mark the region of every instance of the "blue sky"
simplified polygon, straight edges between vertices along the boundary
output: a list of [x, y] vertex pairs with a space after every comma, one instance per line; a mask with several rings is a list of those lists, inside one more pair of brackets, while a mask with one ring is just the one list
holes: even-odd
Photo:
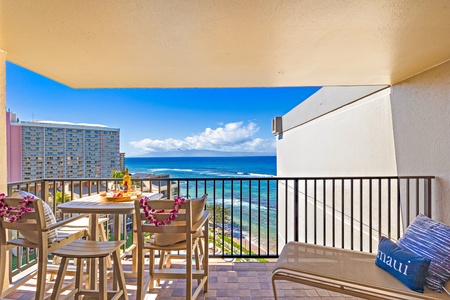
[[270, 152], [275, 154], [275, 139], [271, 131], [271, 119], [276, 116], [282, 116], [319, 89], [314, 87], [278, 88], [213, 88], [167, 89], [73, 89], [8, 62], [6, 68], [6, 92], [7, 108], [18, 115], [19, 119], [24, 121], [41, 120], [62, 121], [66, 122], [100, 124], [115, 128], [120, 128], [121, 152], [125, 152], [127, 157], [139, 156], [145, 153], [172, 151], [176, 149], [187, 150], [218, 150], [230, 152]]

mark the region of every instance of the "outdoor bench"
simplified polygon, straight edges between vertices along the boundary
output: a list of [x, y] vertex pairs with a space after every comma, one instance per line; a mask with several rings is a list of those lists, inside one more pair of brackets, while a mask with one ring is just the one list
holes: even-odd
[[[362, 252], [308, 244], [297, 242], [289, 242], [284, 247], [278, 259], [272, 274], [272, 283], [275, 299], [278, 299], [275, 280], [286, 280], [337, 292], [367, 299], [450, 299], [450, 295], [445, 292], [439, 293], [426, 288], [424, 293], [415, 292], [411, 290], [389, 273], [375, 265], [376, 255]], [[447, 281], [446, 289], [449, 290], [450, 285]]]

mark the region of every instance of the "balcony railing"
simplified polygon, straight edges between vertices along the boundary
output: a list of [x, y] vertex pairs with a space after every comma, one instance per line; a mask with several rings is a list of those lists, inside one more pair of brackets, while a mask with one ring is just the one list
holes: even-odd
[[[160, 192], [170, 199], [179, 196], [193, 198], [208, 194], [207, 207], [211, 212], [209, 244], [214, 257], [237, 259], [263, 260], [267, 258], [276, 258], [287, 241], [298, 241], [375, 253], [381, 234], [397, 240], [415, 216], [420, 213], [431, 217], [433, 176], [378, 177], [290, 178], [273, 177], [267, 178], [253, 177], [231, 178], [147, 178], [133, 179], [132, 183], [139, 190], [146, 192]], [[122, 179], [102, 178], [104, 179], [49, 179], [18, 182], [8, 184], [8, 195], [12, 195], [13, 190], [26, 190], [44, 199], [57, 212], [57, 204], [108, 190]], [[13, 264], [12, 274], [19, 272], [29, 264], [34, 262], [28, 250], [16, 249], [17, 259], [12, 258]], [[124, 216], [122, 232], [130, 245], [132, 237], [132, 216]], [[61, 214], [56, 214], [58, 218], [65, 218]]]

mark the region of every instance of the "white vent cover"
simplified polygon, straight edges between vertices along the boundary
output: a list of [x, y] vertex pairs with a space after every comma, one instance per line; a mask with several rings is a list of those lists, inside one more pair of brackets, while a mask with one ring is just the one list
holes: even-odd
[[277, 135], [282, 134], [282, 117], [274, 117], [272, 121], [272, 131], [274, 135]]

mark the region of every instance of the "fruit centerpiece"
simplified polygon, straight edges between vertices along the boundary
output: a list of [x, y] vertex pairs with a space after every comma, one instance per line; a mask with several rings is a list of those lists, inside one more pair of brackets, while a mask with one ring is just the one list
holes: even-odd
[[100, 196], [103, 202], [119, 202], [130, 201], [138, 199], [142, 196], [141, 192], [130, 190], [127, 192], [121, 191], [123, 190], [117, 190], [119, 191], [106, 192], [100, 193]]
[[127, 167], [123, 180], [122, 184], [113, 184], [112, 191], [108, 192], [104, 192], [100, 193], [100, 196], [103, 202], [122, 202], [134, 200], [138, 199], [142, 196], [142, 192], [136, 191], [136, 187], [131, 184], [131, 179], [128, 172], [128, 168]]

